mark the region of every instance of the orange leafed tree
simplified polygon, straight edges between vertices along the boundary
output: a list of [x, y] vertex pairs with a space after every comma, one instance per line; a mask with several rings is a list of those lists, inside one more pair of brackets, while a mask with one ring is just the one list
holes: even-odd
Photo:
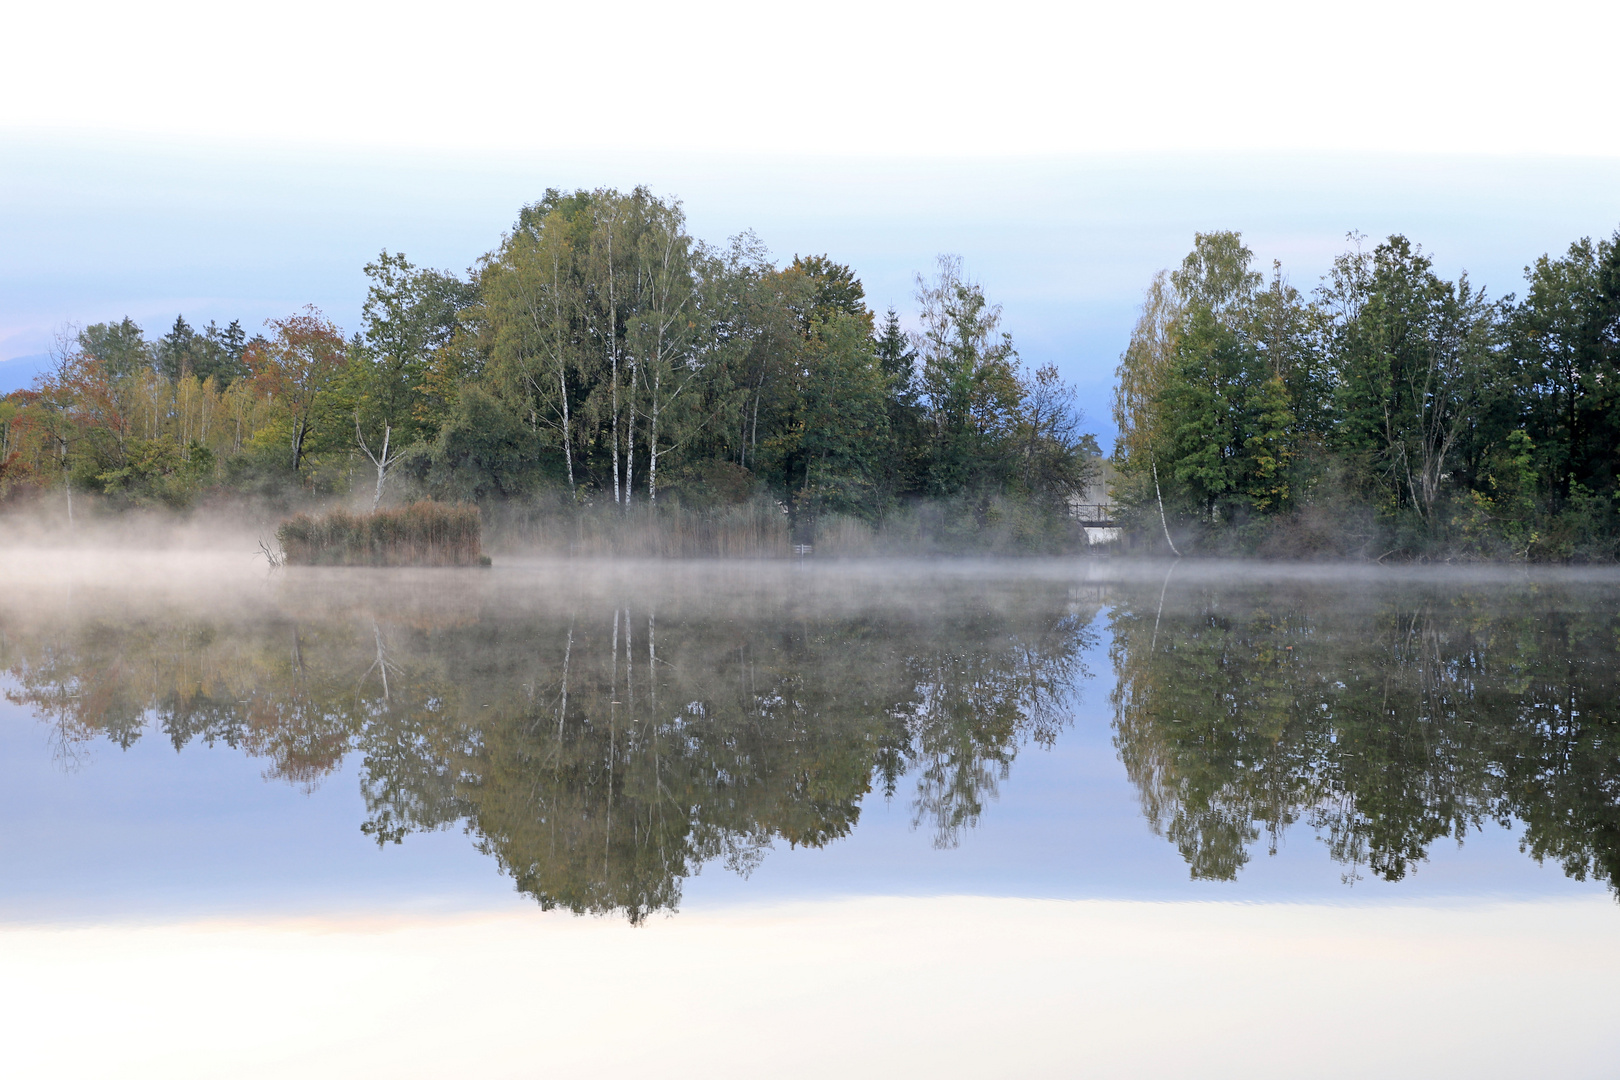
[[347, 349], [342, 333], [311, 304], [298, 314], [265, 322], [273, 334], [251, 345], [243, 357], [257, 384], [288, 412], [290, 424], [290, 453], [293, 472], [299, 471], [318, 408], [343, 371], [347, 361]]

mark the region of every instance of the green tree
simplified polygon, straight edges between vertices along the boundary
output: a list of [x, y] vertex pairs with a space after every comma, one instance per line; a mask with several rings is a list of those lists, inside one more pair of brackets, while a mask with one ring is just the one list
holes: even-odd
[[1321, 295], [1333, 314], [1332, 343], [1337, 378], [1335, 447], [1344, 458], [1354, 481], [1391, 513], [1412, 512], [1426, 528], [1433, 529], [1461, 436], [1497, 342], [1497, 309], [1472, 288], [1465, 276], [1454, 285], [1434, 273], [1431, 260], [1403, 236], [1394, 236], [1371, 252], [1359, 251], [1340, 257]]
[[152, 349], [145, 339], [143, 330], [127, 316], [118, 323], [105, 323], [89, 325], [77, 334], [77, 345], [82, 352], [102, 365], [110, 378], [129, 378], [153, 366]]
[[591, 440], [576, 418], [600, 370], [584, 322], [590, 284], [585, 279], [581, 247], [588, 241], [590, 194], [582, 191], [566, 197], [553, 189], [538, 203], [525, 207], [516, 228], [499, 250], [485, 257], [478, 277], [481, 297], [478, 319], [490, 357], [487, 381], [524, 418], [534, 434], [546, 429], [560, 446], [569, 490], [575, 494], [588, 463], [576, 463], [576, 447], [589, 447]]
[[979, 285], [963, 277], [960, 258], [942, 255], [934, 279], [917, 278], [921, 328], [912, 339], [921, 363], [920, 389], [931, 430], [928, 486], [930, 494], [946, 496], [998, 489], [1007, 476], [1007, 444], [1016, 427], [1021, 397], [1017, 356], [1010, 335], [1000, 332], [1000, 307], [989, 303]]
[[364, 271], [371, 281], [362, 310], [363, 335], [352, 352], [348, 373], [355, 402], [355, 431], [357, 444], [376, 470], [373, 509], [380, 503], [388, 473], [409, 446], [433, 432], [432, 416], [423, 407], [423, 392], [435, 353], [448, 347], [458, 330], [460, 312], [474, 302], [474, 289], [452, 273], [416, 268], [403, 253], [390, 254], [386, 249]]
[[726, 396], [732, 349], [726, 286], [727, 258], [705, 250], [688, 234], [680, 205], [639, 187], [627, 194], [607, 189], [566, 194], [554, 190], [524, 210], [513, 233], [481, 263], [479, 278], [483, 299], [476, 318], [490, 357], [490, 384], [537, 434], [544, 427], [555, 440], [571, 488], [586, 484], [611, 493], [614, 504], [629, 507], [639, 476], [645, 475], [647, 500], [655, 502], [666, 455], [688, 453], [695, 439], [733, 404]]
[[814, 515], [823, 510], [852, 514], [876, 522], [885, 510], [881, 477], [894, 452], [888, 409], [890, 382], [875, 354], [867, 322], [859, 315], [836, 308], [814, 322], [805, 352], [806, 374], [801, 448], [806, 460], [804, 484], [797, 497]]
[[540, 455], [536, 435], [491, 394], [477, 386], [468, 386], [458, 395], [453, 412], [442, 423], [431, 448], [410, 458], [418, 482], [440, 498], [469, 500], [510, 499], [530, 493], [546, 475], [546, 462]]
[[1138, 408], [1144, 418], [1151, 415], [1152, 442], [1146, 438], [1149, 428], [1137, 423], [1125, 441], [1127, 449], [1164, 465], [1164, 478], [1209, 527], [1287, 509], [1291, 502], [1290, 475], [1297, 429], [1288, 384], [1302, 366], [1298, 324], [1306, 321], [1297, 296], [1277, 279], [1270, 290], [1261, 289], [1262, 276], [1251, 269], [1252, 253], [1235, 232], [1196, 234], [1193, 250], [1168, 280], [1174, 289], [1175, 327], [1165, 346], [1166, 361], [1142, 387], [1151, 387], [1155, 400]]
[[809, 290], [791, 304], [794, 317], [804, 338], [810, 336], [817, 321], [826, 321], [838, 313], [861, 320], [869, 336], [873, 331], [873, 314], [866, 305], [864, 287], [850, 266], [835, 262], [827, 254], [805, 257], [795, 256], [788, 269], [788, 273], [802, 275], [810, 284]]
[[1100, 451], [1095, 436], [1079, 430], [1084, 417], [1076, 406], [1074, 389], [1062, 381], [1054, 365], [1044, 365], [1024, 384], [1016, 436], [1016, 481], [1021, 495], [1033, 501], [1053, 519], [1066, 518], [1071, 504], [1081, 498], [1094, 475]]
[[1520, 395], [1547, 487], [1561, 506], [1568, 504], [1577, 488], [1607, 496], [1614, 492], [1620, 472], [1620, 422], [1616, 417], [1620, 382], [1620, 236], [1594, 243], [1588, 238], [1573, 243], [1561, 259], [1543, 256], [1525, 271], [1529, 286], [1524, 301], [1513, 310], [1510, 325], [1514, 346], [1521, 362]]
[[170, 332], [158, 341], [155, 350], [157, 371], [171, 382], [190, 377], [195, 372], [197, 356], [201, 351], [202, 341], [182, 316], [178, 316]]
[[886, 313], [874, 343], [874, 351], [887, 382], [887, 412], [892, 441], [890, 457], [882, 469], [880, 482], [886, 501], [915, 494], [922, 489], [926, 467], [927, 431], [918, 388], [917, 355], [910, 338], [902, 328], [898, 313], [891, 306]]

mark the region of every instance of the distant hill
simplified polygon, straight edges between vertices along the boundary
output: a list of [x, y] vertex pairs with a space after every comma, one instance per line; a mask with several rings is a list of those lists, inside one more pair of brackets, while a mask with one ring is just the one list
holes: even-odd
[[49, 365], [51, 357], [47, 354], [36, 354], [0, 361], [0, 395], [7, 394], [15, 390], [29, 387], [37, 374], [45, 370]]

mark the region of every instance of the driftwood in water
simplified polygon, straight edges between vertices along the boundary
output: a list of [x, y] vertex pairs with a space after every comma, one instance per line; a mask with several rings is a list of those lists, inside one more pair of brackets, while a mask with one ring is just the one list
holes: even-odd
[[276, 532], [287, 563], [295, 565], [436, 566], [489, 565], [481, 550], [481, 523], [477, 506], [421, 501], [409, 505], [365, 514], [352, 514], [339, 510], [317, 517], [303, 513], [283, 522]]

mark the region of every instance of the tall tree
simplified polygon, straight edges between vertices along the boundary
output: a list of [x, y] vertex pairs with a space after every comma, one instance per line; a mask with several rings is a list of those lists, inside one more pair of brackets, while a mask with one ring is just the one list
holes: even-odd
[[1520, 377], [1528, 427], [1549, 489], [1562, 506], [1579, 490], [1607, 495], [1615, 490], [1620, 471], [1620, 325], [1620, 235], [1594, 243], [1588, 238], [1573, 243], [1561, 259], [1543, 256], [1525, 271], [1529, 285], [1524, 301], [1513, 312], [1510, 329], [1521, 366]]
[[1010, 335], [1000, 332], [1000, 307], [989, 303], [979, 285], [963, 277], [960, 258], [941, 255], [934, 279], [917, 278], [920, 329], [912, 338], [921, 362], [921, 391], [932, 431], [928, 487], [934, 495], [952, 495], [1001, 483], [1005, 469], [1004, 442], [1015, 426], [1021, 395], [1016, 355]]
[[717, 399], [714, 390], [735, 365], [739, 338], [736, 290], [720, 280], [733, 272], [727, 257], [701, 248], [687, 231], [680, 204], [638, 188], [627, 194], [606, 189], [568, 194], [553, 191], [524, 211], [515, 230], [478, 271], [483, 297], [480, 315], [496, 384], [536, 431], [543, 426], [557, 435], [570, 488], [588, 480], [610, 490], [615, 505], [629, 506], [644, 466], [646, 498], [655, 502], [666, 455], [687, 451], [693, 438], [734, 401]]
[[1287, 354], [1292, 337], [1273, 324], [1289, 316], [1290, 297], [1278, 281], [1272, 293], [1261, 291], [1262, 276], [1251, 268], [1253, 255], [1236, 232], [1197, 233], [1192, 251], [1170, 278], [1183, 307], [1160, 394], [1164, 415], [1161, 436], [1151, 452], [1164, 456], [1170, 475], [1211, 524], [1239, 512], [1281, 510], [1289, 501], [1288, 466], [1292, 452], [1289, 437], [1293, 423], [1285, 379], [1294, 358]]
[[479, 319], [490, 352], [492, 381], [535, 433], [543, 426], [556, 434], [561, 447], [569, 490], [576, 493], [581, 478], [575, 464], [576, 447], [589, 447], [575, 415], [596, 369], [587, 344], [584, 316], [587, 301], [581, 245], [589, 239], [589, 219], [581, 212], [589, 205], [589, 192], [566, 197], [553, 189], [540, 202], [524, 208], [517, 225], [498, 251], [486, 257], [478, 274], [481, 300]]
[[1364, 490], [1377, 493], [1390, 512], [1408, 508], [1431, 526], [1479, 378], [1496, 344], [1496, 309], [1462, 277], [1455, 285], [1434, 274], [1431, 259], [1404, 237], [1396, 234], [1370, 252], [1358, 251], [1339, 258], [1321, 295], [1334, 314], [1333, 339], [1337, 377], [1337, 444]]
[[458, 316], [473, 300], [473, 287], [452, 273], [414, 267], [403, 253], [390, 254], [386, 249], [364, 271], [371, 281], [362, 310], [363, 333], [349, 368], [356, 396], [355, 429], [357, 443], [376, 470], [373, 508], [380, 503], [388, 473], [407, 446], [421, 439], [431, 428], [421, 407], [422, 390], [434, 353], [448, 347], [458, 328]]
[[926, 465], [926, 428], [918, 392], [917, 353], [902, 326], [898, 313], [892, 307], [887, 310], [874, 343], [874, 352], [886, 381], [886, 408], [892, 441], [892, 457], [882, 471], [880, 483], [888, 500], [915, 493], [921, 489]]
[[790, 273], [800, 275], [810, 283], [810, 289], [791, 305], [802, 336], [809, 338], [815, 320], [827, 320], [837, 312], [861, 320], [868, 334], [873, 333], [873, 314], [865, 303], [864, 286], [850, 266], [838, 263], [825, 254], [805, 257], [796, 255], [788, 269]]
[[77, 336], [77, 345], [85, 355], [99, 361], [111, 378], [123, 378], [135, 375], [153, 365], [152, 351], [141, 328], [126, 315], [120, 322], [95, 324], [85, 327]]
[[259, 386], [285, 410], [290, 468], [296, 474], [301, 470], [311, 435], [325, 418], [323, 409], [347, 364], [349, 350], [341, 332], [311, 304], [298, 314], [265, 322], [271, 333], [267, 339], [256, 341], [248, 351], [247, 362]]
[[814, 323], [805, 358], [806, 376], [801, 444], [806, 464], [798, 501], [814, 515], [823, 509], [852, 514], [875, 521], [885, 509], [882, 477], [893, 450], [887, 405], [889, 381], [873, 350], [868, 324], [858, 315], [836, 309]]
[[1080, 430], [1083, 417], [1075, 402], [1075, 390], [1063, 381], [1054, 365], [1043, 365], [1025, 384], [1018, 423], [1016, 479], [1023, 495], [1039, 504], [1055, 518], [1068, 515], [1070, 504], [1081, 499], [1096, 470], [1099, 448], [1095, 436]]
[[196, 353], [200, 351], [198, 336], [182, 316], [177, 316], [174, 324], [169, 333], [159, 340], [155, 351], [158, 372], [171, 382], [190, 377], [194, 372], [196, 364]]
[[709, 332], [710, 313], [704, 308], [700, 277], [705, 270], [711, 275], [723, 271], [719, 260], [694, 247], [679, 204], [658, 202], [648, 203], [645, 220], [636, 243], [636, 303], [626, 322], [626, 350], [636, 360], [641, 379], [638, 396], [646, 401], [648, 468], [647, 490], [649, 503], [657, 500], [660, 455], [681, 449], [699, 420], [690, 407], [702, 393], [701, 381], [711, 368], [712, 353], [700, 347]]

